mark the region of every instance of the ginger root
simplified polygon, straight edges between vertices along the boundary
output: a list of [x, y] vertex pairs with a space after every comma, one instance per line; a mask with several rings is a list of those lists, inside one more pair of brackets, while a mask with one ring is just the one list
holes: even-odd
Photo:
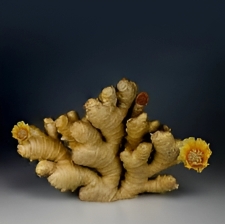
[[175, 178], [169, 175], [159, 175], [159, 173], [169, 167], [177, 164], [183, 162], [188, 169], [193, 168], [200, 173], [208, 164], [208, 160], [211, 154], [208, 144], [204, 140], [191, 138], [180, 140], [175, 139], [170, 130], [166, 125], [161, 125], [158, 120], [153, 121], [149, 120], [144, 110], [149, 98], [146, 92], [137, 93], [137, 87], [135, 83], [126, 79], [123, 79], [118, 83], [116, 89], [112, 86], [104, 88], [97, 99], [92, 98], [87, 101], [84, 106], [86, 113], [84, 117], [80, 119], [75, 111], [71, 111], [59, 117], [55, 120], [51, 118], [45, 118], [44, 121], [45, 134], [34, 126], [26, 124], [22, 121], [17, 123], [12, 130], [13, 137], [18, 140], [18, 152], [21, 156], [30, 160], [38, 160], [36, 171], [37, 175], [41, 177], [46, 177], [51, 185], [62, 191], [75, 191], [78, 187], [79, 191], [79, 199], [86, 201], [92, 201], [107, 202], [132, 198], [141, 193], [147, 192], [160, 193], [169, 191], [179, 188]]

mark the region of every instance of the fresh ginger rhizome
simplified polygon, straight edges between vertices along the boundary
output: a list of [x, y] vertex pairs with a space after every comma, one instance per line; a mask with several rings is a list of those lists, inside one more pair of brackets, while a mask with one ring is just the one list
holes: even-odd
[[14, 138], [18, 140], [18, 152], [21, 156], [30, 160], [38, 160], [36, 171], [37, 175], [41, 177], [46, 177], [51, 185], [62, 191], [75, 191], [79, 186], [79, 199], [87, 201], [93, 201], [106, 202], [132, 198], [141, 193], [148, 192], [160, 193], [174, 190], [178, 188], [175, 178], [170, 175], [156, 176], [160, 171], [164, 170], [173, 165], [183, 162], [185, 167], [201, 172], [208, 164], [208, 160], [211, 154], [208, 143], [199, 138], [196, 139], [192, 137], [182, 140], [175, 139], [168, 127], [160, 124], [158, 120], [153, 121], [149, 120], [144, 110], [148, 102], [148, 94], [144, 92], [137, 93], [137, 87], [135, 83], [126, 79], [122, 79], [115, 88], [112, 86], [104, 88], [97, 99], [91, 98], [85, 104], [86, 115], [81, 119], [75, 111], [71, 111], [59, 117], [55, 120], [48, 118], [44, 118], [44, 126], [46, 133], [44, 133], [34, 126], [26, 124], [22, 121], [17, 123], [13, 128], [12, 133]]

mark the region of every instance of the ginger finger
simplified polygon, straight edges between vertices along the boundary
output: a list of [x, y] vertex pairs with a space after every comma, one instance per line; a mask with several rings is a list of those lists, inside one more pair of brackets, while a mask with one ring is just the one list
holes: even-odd
[[119, 144], [124, 134], [124, 131], [122, 121], [124, 118], [124, 116], [120, 109], [114, 106], [106, 105], [103, 104], [99, 101], [95, 99], [89, 99], [85, 104], [84, 106], [86, 110], [86, 119], [91, 122], [92, 125], [96, 128], [100, 130], [103, 137], [105, 138], [106, 142], [112, 143], [115, 144]]
[[146, 92], [142, 92], [138, 94], [135, 101], [135, 104], [133, 108], [131, 116], [132, 118], [135, 117], [139, 116], [142, 112], [143, 114], [144, 108], [147, 104], [149, 99], [148, 94]]
[[149, 123], [147, 120], [147, 114], [145, 113], [143, 113], [138, 116], [139, 117], [131, 118], [127, 121], [126, 127], [127, 126], [126, 130], [127, 134], [126, 138], [127, 142], [126, 147], [131, 149], [131, 150], [136, 148], [138, 145], [143, 139], [144, 135], [148, 133], [149, 129]]
[[72, 111], [67, 112], [67, 114], [66, 114], [70, 122], [72, 123], [79, 120], [80, 119], [78, 113], [77, 112], [72, 110]]
[[130, 107], [136, 96], [137, 91], [137, 87], [135, 83], [127, 80], [128, 79], [122, 79], [117, 85], [118, 92], [117, 93], [118, 103], [118, 107], [125, 109], [126, 112]]
[[174, 190], [178, 189], [179, 185], [176, 183], [176, 179], [170, 175], [168, 176], [166, 175], [160, 176], [160, 174], [157, 178], [153, 180], [149, 180], [149, 181], [145, 183], [144, 190], [144, 192], [161, 193], [165, 193], [165, 192]]
[[57, 128], [56, 130], [55, 122], [50, 118], [45, 118], [44, 121], [44, 127], [46, 131], [49, 136], [55, 139], [59, 138], [58, 137]]
[[19, 141], [18, 150], [17, 149], [18, 152], [21, 156], [31, 160], [48, 160], [57, 161], [70, 158], [70, 152], [65, 148], [61, 142], [56, 139], [54, 139], [51, 137], [46, 135], [37, 128], [32, 126], [28, 126], [29, 128], [29, 136], [23, 141]]
[[112, 87], [108, 87], [104, 88], [99, 96], [99, 100], [105, 105], [109, 105], [116, 106], [117, 100], [115, 88], [111, 86]]
[[73, 124], [70, 128], [71, 135], [77, 142], [82, 143], [88, 143], [94, 145], [92, 146], [96, 146], [101, 143], [102, 139], [102, 138], [99, 132], [87, 121], [78, 121], [74, 123]]
[[179, 154], [179, 149], [177, 145], [176, 141], [173, 136], [170, 132], [158, 131], [153, 134], [152, 133], [151, 139], [155, 149], [154, 159], [153, 160], [149, 166], [148, 165], [149, 176], [151, 176], [169, 167], [178, 163], [177, 158]]
[[154, 121], [150, 121], [149, 124], [149, 132], [151, 133], [155, 132], [159, 129], [160, 125], [160, 122], [157, 120], [152, 120]]
[[162, 155], [163, 159], [168, 163], [172, 162], [176, 159], [179, 154], [179, 150], [176, 146], [176, 141], [173, 136], [171, 132], [157, 131], [151, 135], [151, 139], [156, 151], [156, 153]]
[[39, 162], [36, 167], [36, 172], [39, 177], [47, 177], [53, 173], [56, 169], [56, 163], [51, 161], [43, 160]]
[[70, 128], [74, 122], [79, 120], [79, 117], [75, 111], [71, 111], [64, 115], [61, 115], [60, 117], [56, 119], [55, 124], [58, 132], [62, 135], [61, 140], [70, 142], [73, 141], [74, 141], [74, 139], [71, 135]]
[[48, 176], [47, 178], [50, 184], [56, 188], [57, 189], [61, 190], [61, 192], [68, 191], [75, 191], [78, 187], [83, 186], [89, 185], [92, 181], [97, 182], [99, 177], [98, 177], [96, 173], [87, 168], [84, 168], [74, 164], [71, 162], [67, 160], [63, 160], [56, 163], [48, 161], [43, 161], [39, 162], [36, 168], [36, 171], [39, 176]]
[[[94, 168], [98, 170], [101, 175], [108, 175], [112, 172], [115, 172], [117, 177], [119, 174], [122, 166], [118, 162], [118, 158], [116, 156], [118, 149], [118, 145], [110, 145], [104, 141], [103, 141], [102, 137], [98, 131], [87, 121], [81, 121], [75, 122], [71, 128], [71, 133], [75, 140], [79, 143], [74, 147], [69, 144], [69, 146], [72, 150], [72, 160], [77, 164]], [[107, 167], [111, 167], [109, 171]]]

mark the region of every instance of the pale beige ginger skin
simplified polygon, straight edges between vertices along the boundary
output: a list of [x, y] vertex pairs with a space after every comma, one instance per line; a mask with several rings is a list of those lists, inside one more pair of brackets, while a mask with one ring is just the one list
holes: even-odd
[[86, 201], [93, 201], [106, 202], [132, 198], [143, 192], [161, 193], [173, 190], [179, 188], [175, 178], [169, 175], [159, 175], [154, 178], [158, 173], [167, 168], [180, 162], [177, 158], [179, 154], [179, 149], [182, 145], [182, 141], [175, 140], [170, 129], [166, 126], [162, 126], [158, 120], [150, 121], [144, 109], [149, 99], [147, 93], [143, 92], [137, 94], [137, 87], [135, 83], [126, 79], [122, 79], [115, 88], [111, 86], [104, 88], [97, 99], [92, 98], [87, 101], [84, 106], [86, 114], [81, 120], [75, 111], [71, 111], [59, 117], [55, 120], [51, 118], [44, 118], [44, 125], [46, 134], [42, 132], [36, 127], [28, 125], [23, 122], [19, 122], [12, 130], [13, 135], [18, 141], [18, 152], [21, 156], [30, 160], [38, 160], [36, 171], [37, 175], [41, 177], [46, 177], [51, 185], [62, 191], [74, 191], [79, 187], [79, 199]]

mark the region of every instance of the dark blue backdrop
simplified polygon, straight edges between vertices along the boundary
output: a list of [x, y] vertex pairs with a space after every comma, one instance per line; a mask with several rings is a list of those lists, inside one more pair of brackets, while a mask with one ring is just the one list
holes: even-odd
[[[225, 107], [224, 99], [225, 51], [225, 1], [161, 1], [146, 4], [140, 3], [113, 3], [80, 1], [54, 1], [2, 0], [0, 4], [0, 95], [0, 140], [2, 147], [0, 153], [1, 159], [9, 153], [16, 154], [16, 143], [11, 137], [11, 129], [16, 122], [21, 120], [41, 126], [42, 119], [49, 116], [54, 117], [73, 109], [83, 114], [82, 106], [88, 98], [97, 96], [102, 88], [111, 84], [115, 85], [121, 78], [126, 77], [137, 82], [140, 89], [149, 92], [151, 100], [147, 110], [151, 119], [159, 119], [170, 126], [177, 137], [184, 138], [190, 136], [200, 137], [210, 142], [213, 153], [212, 161], [222, 164], [225, 156], [223, 143], [225, 122], [224, 123]], [[5, 146], [11, 147], [7, 152]]]

